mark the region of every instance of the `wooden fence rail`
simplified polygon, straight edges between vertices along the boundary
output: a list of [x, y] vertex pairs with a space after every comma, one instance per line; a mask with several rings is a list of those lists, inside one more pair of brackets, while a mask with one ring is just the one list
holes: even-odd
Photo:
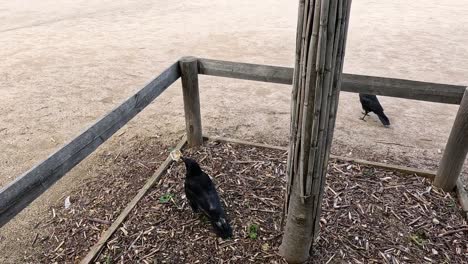
[[[359, 93], [364, 93], [425, 101], [452, 104], [460, 104], [462, 98], [465, 91], [465, 86], [443, 84], [379, 77], [368, 76], [349, 74], [344, 73], [342, 83], [341, 91]], [[293, 68], [270, 66], [206, 59], [201, 58], [198, 65], [199, 69], [199, 74], [233, 78], [282, 84], [292, 84]]]

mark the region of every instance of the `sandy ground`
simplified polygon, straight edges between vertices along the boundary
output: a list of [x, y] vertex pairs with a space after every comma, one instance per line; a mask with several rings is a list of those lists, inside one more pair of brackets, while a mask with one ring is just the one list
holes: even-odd
[[[116, 1], [54, 0], [34, 1], [0, 1], [0, 150], [0, 186], [3, 186], [44, 158], [140, 88], [178, 58], [185, 55], [292, 67], [298, 1], [277, 0], [199, 1], [120, 0]], [[386, 1], [354, 0], [353, 4], [344, 72], [456, 84], [468, 84], [468, 16], [468, 4], [461, 0], [433, 1]], [[392, 128], [384, 129], [374, 117], [365, 123], [359, 120], [360, 105], [356, 94], [342, 93], [335, 135], [334, 153], [396, 162], [423, 168], [434, 168], [440, 158], [456, 112], [456, 106], [380, 97], [392, 124]], [[286, 145], [289, 128], [290, 87], [286, 86], [201, 76], [200, 81], [204, 132], [268, 143]], [[158, 137], [164, 142], [171, 143], [184, 133], [183, 109], [179, 81], [150, 106], [105, 145], [99, 151], [116, 151], [144, 138]], [[48, 205], [64, 196], [68, 191], [86, 178], [93, 177], [93, 168], [100, 165], [93, 154], [14, 220], [0, 230], [0, 262], [5, 254], [25, 245], [34, 219], [48, 213]]]

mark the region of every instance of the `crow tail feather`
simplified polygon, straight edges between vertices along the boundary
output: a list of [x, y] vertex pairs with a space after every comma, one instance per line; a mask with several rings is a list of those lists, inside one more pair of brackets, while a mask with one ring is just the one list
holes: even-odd
[[377, 114], [378, 117], [384, 126], [389, 126], [390, 124], [390, 122], [387, 116], [382, 112], [382, 113]]
[[221, 217], [216, 220], [213, 220], [212, 223], [213, 226], [217, 235], [224, 239], [232, 237], [232, 229], [230, 225], [227, 220], [223, 217]]

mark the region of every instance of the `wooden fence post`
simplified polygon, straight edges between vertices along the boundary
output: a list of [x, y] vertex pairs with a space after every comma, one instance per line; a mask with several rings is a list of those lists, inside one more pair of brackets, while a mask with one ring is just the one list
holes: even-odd
[[462, 170], [464, 162], [466, 158], [468, 150], [468, 87], [467, 87], [464, 94], [457, 113], [447, 144], [434, 181], [434, 185], [441, 188], [446, 191], [452, 191], [456, 185], [457, 180]]
[[198, 60], [194, 57], [182, 57], [179, 61], [182, 82], [184, 106], [186, 125], [187, 140], [190, 147], [202, 146], [203, 142], [201, 119], [199, 94], [198, 75]]

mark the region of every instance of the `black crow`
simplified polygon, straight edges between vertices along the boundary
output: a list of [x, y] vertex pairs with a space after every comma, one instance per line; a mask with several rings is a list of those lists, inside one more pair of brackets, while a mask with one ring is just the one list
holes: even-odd
[[198, 163], [194, 160], [189, 158], [181, 157], [186, 166], [185, 193], [190, 206], [194, 212], [198, 212], [199, 209], [208, 217], [217, 235], [224, 239], [232, 237], [232, 229], [226, 218], [225, 213], [221, 205], [220, 199], [213, 183], [209, 176], [203, 172]]
[[364, 120], [365, 118], [369, 113], [370, 112], [374, 112], [378, 117], [384, 126], [387, 127], [390, 125], [390, 121], [384, 113], [383, 107], [381, 105], [376, 96], [377, 95], [359, 94], [360, 101], [362, 105], [363, 110], [365, 111], [364, 116], [360, 119]]

